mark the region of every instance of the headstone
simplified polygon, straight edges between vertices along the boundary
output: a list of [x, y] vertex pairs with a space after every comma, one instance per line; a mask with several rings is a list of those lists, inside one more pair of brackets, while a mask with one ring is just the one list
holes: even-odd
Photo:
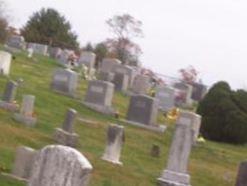
[[0, 51], [0, 75], [9, 75], [10, 68], [11, 64], [11, 60], [12, 56], [10, 53], [4, 51]]
[[24, 95], [23, 98], [22, 104], [21, 106], [20, 113], [15, 113], [14, 115], [14, 119], [19, 122], [25, 124], [27, 126], [34, 126], [36, 124], [37, 120], [37, 119], [34, 115], [34, 106], [35, 96], [31, 95]]
[[207, 91], [207, 87], [204, 85], [199, 83], [195, 83], [192, 85], [193, 87], [191, 98], [196, 101], [198, 101], [202, 100], [205, 95]]
[[37, 153], [34, 149], [28, 147], [24, 147], [22, 146], [17, 148], [15, 160], [14, 165], [12, 172], [12, 175], [17, 177], [20, 178], [28, 180], [31, 174], [31, 170], [32, 168], [33, 162]]
[[131, 97], [127, 115], [127, 120], [135, 122], [146, 125], [156, 125], [156, 121], [158, 112], [158, 101], [155, 99], [151, 97], [144, 95], [135, 95]]
[[174, 102], [175, 100], [175, 90], [173, 88], [165, 87], [161, 87], [157, 88], [155, 95], [155, 97], [159, 102], [159, 108], [164, 111], [168, 111], [173, 108], [174, 108], [175, 104]]
[[192, 129], [194, 114], [190, 112], [186, 111], [181, 111], [181, 112], [176, 124], [175, 134], [174, 134], [172, 142], [168, 159], [167, 167], [163, 172], [160, 178], [158, 178], [158, 182], [160, 186], [190, 186], [190, 176], [187, 172], [188, 163], [192, 145], [193, 141], [193, 131]]
[[59, 145], [51, 145], [43, 148], [36, 157], [34, 162], [33, 167], [29, 181], [28, 186], [88, 186], [91, 172], [93, 168], [89, 161], [78, 151], [70, 147], [63, 146]]
[[201, 123], [201, 116], [197, 114], [194, 113], [193, 123], [192, 127], [193, 131], [193, 144], [195, 145], [197, 141], [200, 131]]
[[110, 72], [104, 72], [100, 71], [98, 75], [98, 79], [104, 81], [112, 82], [114, 77], [114, 73]]
[[26, 48], [32, 48], [34, 53], [37, 54], [44, 55], [45, 57], [48, 53], [48, 45], [41, 44], [37, 43], [28, 43], [28, 47]]
[[78, 61], [79, 65], [85, 64], [83, 65], [85, 65], [90, 69], [94, 68], [96, 57], [96, 56], [93, 52], [89, 52], [83, 51], [85, 52], [82, 52]]
[[13, 81], [8, 81], [10, 82], [7, 82], [4, 93], [2, 101], [0, 99], [0, 108], [2, 108], [6, 110], [12, 111], [16, 111], [18, 109], [18, 105], [15, 102], [15, 98], [18, 85], [17, 83]]
[[75, 72], [69, 69], [59, 69], [57, 70], [56, 70], [53, 76], [52, 85], [51, 83], [51, 88], [56, 91], [62, 93], [66, 95], [73, 96], [75, 96], [76, 92], [76, 90], [78, 82], [78, 74]]
[[118, 91], [126, 92], [128, 88], [129, 80], [129, 76], [127, 74], [121, 73], [115, 73], [114, 76], [113, 82], [115, 86], [115, 90]]
[[137, 75], [136, 75], [134, 80], [133, 83], [132, 88], [132, 92], [138, 94], [146, 94], [148, 90], [150, 87], [150, 78], [148, 76], [139, 74]]
[[239, 164], [239, 168], [236, 182], [235, 186], [246, 186], [247, 184], [247, 163], [245, 160], [244, 162], [241, 162], [240, 166]]
[[78, 138], [79, 136], [75, 133], [73, 132], [73, 128], [74, 122], [76, 118], [77, 114], [77, 111], [73, 109], [68, 109], [65, 119], [63, 123], [62, 128], [56, 128], [56, 130], [54, 136], [55, 141], [59, 143], [60, 144], [69, 146], [74, 147], [76, 147], [78, 142]]
[[13, 35], [11, 36], [7, 39], [7, 43], [6, 44], [10, 47], [11, 47], [23, 50], [25, 49], [25, 40], [23, 36]]
[[58, 59], [60, 56], [62, 52], [62, 49], [58, 47], [52, 47], [50, 48], [49, 49], [49, 53], [50, 57], [55, 58], [53, 59]]
[[116, 64], [118, 65], [114, 65], [113, 68], [112, 72], [114, 72], [116, 74], [126, 74], [128, 77], [128, 83], [129, 81], [128, 86], [130, 86], [131, 87], [133, 83], [134, 79], [136, 75], [136, 70], [133, 68], [129, 66], [120, 64]]
[[100, 70], [100, 71], [105, 72], [113, 72], [114, 65], [115, 66], [119, 64], [121, 64], [121, 61], [117, 59], [113, 58], [104, 58], [101, 63]]
[[93, 80], [89, 82], [87, 92], [85, 97], [84, 104], [90, 108], [102, 113], [111, 115], [115, 112], [113, 108], [112, 107], [112, 101], [114, 93], [114, 86], [112, 83], [104, 81], [98, 80]]
[[181, 82], [177, 83], [175, 83], [174, 86], [174, 88], [180, 91], [180, 93], [184, 94], [184, 100], [180, 103], [177, 102], [176, 105], [179, 106], [189, 106], [189, 108], [192, 104], [192, 98], [191, 100], [192, 91], [192, 86], [188, 84]]
[[115, 164], [119, 164], [122, 165], [122, 162], [120, 162], [121, 150], [125, 140], [124, 130], [124, 126], [114, 125], [113, 124], [108, 127], [107, 136], [107, 143], [104, 154], [102, 158], [103, 160], [108, 161]]

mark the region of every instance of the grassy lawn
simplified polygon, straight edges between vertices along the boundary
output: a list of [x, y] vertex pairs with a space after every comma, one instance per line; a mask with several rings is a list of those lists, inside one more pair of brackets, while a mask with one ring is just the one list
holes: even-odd
[[[52, 138], [54, 128], [60, 126], [63, 121], [66, 110], [70, 107], [76, 109], [81, 117], [97, 121], [93, 124], [84, 123], [78, 120], [76, 123], [75, 131], [80, 135], [80, 144], [77, 149], [87, 157], [94, 167], [93, 173], [90, 184], [92, 186], [150, 186], [156, 184], [156, 179], [165, 167], [168, 153], [173, 132], [173, 124], [169, 125], [167, 131], [163, 134], [159, 134], [142, 129], [130, 126], [111, 117], [97, 113], [85, 107], [80, 103], [83, 99], [86, 89], [88, 83], [84, 80], [80, 80], [78, 91], [78, 99], [73, 99], [56, 93], [50, 90], [50, 86], [52, 74], [56, 68], [59, 68], [55, 61], [46, 57], [35, 56], [35, 60], [30, 60], [22, 53], [16, 55], [16, 59], [12, 61], [10, 78], [14, 80], [21, 78], [25, 81], [17, 93], [17, 102], [21, 104], [22, 94], [32, 94], [36, 96], [35, 108], [35, 112], [38, 118], [37, 126], [33, 128], [28, 128], [16, 122], [12, 118], [12, 114], [0, 109], [0, 170], [6, 172], [10, 172], [13, 165], [16, 147], [23, 145], [38, 149], [54, 142]], [[234, 185], [236, 175], [239, 162], [245, 160], [247, 156], [247, 150], [246, 146], [236, 146], [211, 142], [210, 141], [193, 148], [189, 165], [189, 172], [194, 186], [230, 186]], [[126, 138], [126, 142], [123, 149], [121, 159], [124, 165], [122, 166], [115, 166], [100, 159], [104, 151], [106, 135], [106, 130], [109, 123], [121, 124], [125, 126]], [[119, 110], [121, 120], [125, 117], [128, 105], [129, 98], [120, 93], [116, 93], [113, 101], [114, 107]], [[0, 186], [19, 186], [23, 185], [22, 183], [0, 176]], [[162, 150], [160, 158], [153, 158], [149, 154], [152, 144], [158, 144]], [[2, 93], [8, 78], [4, 77], [0, 77], [0, 94]], [[164, 122], [162, 117], [159, 117], [159, 122]]]

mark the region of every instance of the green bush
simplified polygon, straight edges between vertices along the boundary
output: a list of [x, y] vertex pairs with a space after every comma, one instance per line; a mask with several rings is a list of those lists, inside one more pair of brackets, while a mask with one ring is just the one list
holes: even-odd
[[247, 92], [243, 90], [233, 91], [230, 87], [226, 82], [218, 82], [210, 89], [208, 93], [205, 97], [199, 104], [197, 111], [202, 117], [201, 133], [205, 138], [216, 141], [223, 142], [233, 143], [238, 144], [242, 144], [247, 142]]

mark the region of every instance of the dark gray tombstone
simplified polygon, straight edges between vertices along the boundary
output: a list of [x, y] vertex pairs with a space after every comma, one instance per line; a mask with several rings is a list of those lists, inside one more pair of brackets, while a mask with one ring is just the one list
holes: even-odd
[[123, 92], [127, 91], [129, 82], [129, 76], [127, 74], [119, 73], [115, 73], [114, 77], [113, 82], [115, 86], [115, 90], [118, 91], [123, 91]]
[[191, 86], [193, 86], [191, 98], [196, 101], [198, 101], [202, 100], [205, 95], [207, 91], [207, 87], [204, 85], [199, 83], [195, 83]]
[[76, 92], [77, 85], [78, 81], [78, 74], [75, 72], [69, 69], [59, 69], [54, 73], [51, 86], [53, 90], [57, 91], [58, 92], [62, 93], [66, 95], [73, 96], [75, 96]]
[[78, 143], [79, 136], [75, 133], [73, 132], [73, 128], [74, 122], [77, 116], [77, 111], [73, 109], [69, 108], [65, 117], [65, 119], [63, 123], [62, 128], [56, 128], [54, 136], [54, 140], [60, 144], [73, 147], [76, 147]]
[[25, 40], [23, 36], [13, 35], [11, 36], [7, 39], [7, 43], [6, 44], [10, 47], [11, 47], [23, 50], [24, 48], [25, 50], [25, 44], [26, 46]]
[[124, 129], [124, 127], [123, 126], [111, 124], [108, 128], [107, 135], [107, 143], [104, 154], [102, 158], [103, 160], [108, 161], [115, 164], [119, 164], [122, 165], [122, 162], [120, 162], [121, 150], [125, 140]]
[[63, 146], [59, 145], [51, 145], [47, 146], [40, 150], [34, 161], [32, 170], [28, 185], [29, 186], [88, 186], [89, 184], [90, 176], [93, 168], [89, 161], [78, 151], [70, 147]]
[[9, 103], [13, 102], [15, 99], [16, 94], [18, 85], [17, 83], [13, 81], [9, 81], [6, 86], [3, 97], [3, 101], [5, 101]]
[[132, 121], [146, 125], [156, 125], [156, 121], [158, 112], [158, 104], [157, 100], [151, 97], [144, 95], [135, 95], [131, 97], [127, 115], [127, 120]]
[[113, 84], [109, 82], [98, 80], [93, 80], [89, 82], [87, 92], [85, 97], [84, 104], [92, 109], [105, 114], [109, 114], [111, 115], [115, 113], [114, 109], [112, 107], [112, 101], [114, 93], [114, 84]]
[[239, 168], [236, 182], [235, 186], [246, 186], [247, 184], [247, 161], [243, 161], [245, 162], [241, 162], [241, 165], [240, 163]]

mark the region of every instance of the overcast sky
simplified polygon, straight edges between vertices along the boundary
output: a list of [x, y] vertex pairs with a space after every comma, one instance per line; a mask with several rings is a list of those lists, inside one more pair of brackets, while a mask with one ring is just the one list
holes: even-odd
[[207, 86], [220, 80], [226, 80], [235, 88], [247, 88], [247, 0], [154, 0], [150, 1], [140, 0], [3, 0], [6, 2], [11, 18], [12, 25], [19, 27], [23, 26], [32, 13], [44, 7], [51, 7], [56, 9], [64, 15], [71, 23], [75, 32], [79, 35], [79, 39], [82, 45], [88, 42], [96, 43], [103, 40], [109, 36], [109, 31], [104, 21], [116, 14], [128, 13], [143, 22], [143, 29], [145, 37], [138, 41], [144, 52], [141, 59], [145, 67], [149, 67], [153, 70], [160, 73], [172, 76], [178, 76], [178, 69], [192, 65], [200, 72], [200, 77]]

